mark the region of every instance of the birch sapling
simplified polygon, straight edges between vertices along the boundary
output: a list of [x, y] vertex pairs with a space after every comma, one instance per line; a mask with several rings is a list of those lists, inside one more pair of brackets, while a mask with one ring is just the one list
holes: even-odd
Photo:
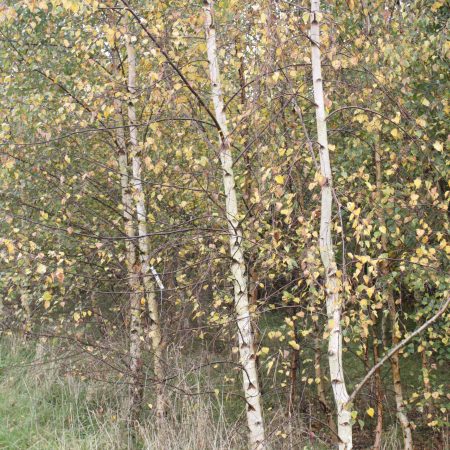
[[325, 274], [326, 310], [327, 308], [329, 338], [328, 345], [328, 356], [332, 388], [337, 409], [339, 450], [352, 450], [352, 435], [351, 412], [347, 409], [348, 395], [344, 378], [344, 371], [342, 357], [342, 331], [341, 324], [342, 302], [339, 296], [339, 282], [337, 276], [337, 269], [332, 239], [332, 207], [333, 197], [332, 176], [328, 145], [327, 128], [321, 64], [320, 37], [320, 0], [311, 0], [311, 27], [310, 36], [311, 40], [313, 89], [316, 113], [317, 139], [319, 146], [321, 181], [321, 213], [319, 242], [320, 252]]
[[249, 445], [252, 450], [266, 448], [261, 403], [261, 399], [256, 362], [256, 355], [251, 327], [251, 322], [248, 293], [248, 284], [243, 249], [243, 235], [238, 213], [237, 196], [229, 136], [224, 108], [217, 52], [216, 36], [214, 22], [214, 0], [206, 0], [204, 7], [206, 40], [211, 88], [211, 92], [216, 119], [219, 127], [220, 159], [223, 176], [226, 216], [228, 224], [231, 265], [231, 270], [234, 288], [234, 304], [238, 331], [240, 362], [242, 367], [244, 395], [247, 403], [246, 412], [249, 431]]
[[[404, 441], [405, 450], [413, 450], [413, 442], [410, 422], [405, 410], [405, 405], [401, 377], [399, 353], [394, 353], [391, 359], [391, 367], [396, 406], [396, 414], [402, 429]], [[391, 287], [387, 287], [385, 291], [385, 295], [387, 299], [389, 313], [392, 329], [392, 346], [399, 344], [398, 331], [397, 314], [394, 296]], [[376, 193], [379, 201], [381, 200], [382, 184], [382, 169], [381, 164], [380, 149], [377, 148], [374, 154], [376, 175]], [[388, 252], [388, 242], [385, 234], [382, 233], [381, 242], [383, 252]], [[386, 222], [383, 212], [379, 212], [379, 222], [382, 227], [386, 227]], [[388, 265], [384, 263], [381, 269], [383, 275], [388, 275]]]
[[[135, 224], [133, 216], [133, 205], [131, 193], [130, 172], [124, 127], [122, 104], [119, 99], [115, 98], [114, 107], [118, 125], [115, 132], [116, 144], [118, 151], [118, 163], [119, 169], [125, 234], [129, 239], [125, 240], [126, 261], [130, 290], [129, 304], [130, 324], [130, 368], [129, 393], [125, 409], [132, 421], [137, 420], [143, 393], [141, 384], [142, 352], [141, 344], [140, 303], [140, 285], [139, 268], [137, 264], [136, 249], [134, 239], [136, 235]], [[118, 64], [117, 49], [112, 49], [112, 56], [113, 76], [118, 77]]]
[[[136, 114], [134, 103], [136, 92], [136, 54], [128, 31], [126, 37], [126, 44], [128, 63], [128, 91], [130, 95], [128, 106], [128, 113], [130, 136], [130, 148], [132, 156], [132, 176], [133, 196], [135, 203], [138, 226], [141, 269], [141, 275], [145, 291], [143, 298], [148, 310], [150, 322], [150, 337], [156, 388], [156, 414], [158, 419], [162, 419], [165, 414], [166, 405], [163, 382], [164, 378], [163, 351], [163, 346], [158, 303], [155, 293], [155, 288], [150, 260], [150, 248], [148, 238], [147, 216], [145, 196], [142, 180], [142, 151], [139, 144]], [[139, 322], [141, 329], [143, 323]], [[140, 328], [139, 333], [143, 333]]]

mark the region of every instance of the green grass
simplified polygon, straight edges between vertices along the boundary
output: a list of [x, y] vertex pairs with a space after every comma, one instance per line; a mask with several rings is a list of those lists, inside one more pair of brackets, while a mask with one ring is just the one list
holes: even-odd
[[[170, 390], [171, 409], [164, 425], [156, 429], [152, 412], [146, 405], [153, 402], [151, 385], [147, 387], [141, 423], [137, 430], [130, 430], [121, 412], [123, 385], [98, 382], [92, 379], [84, 379], [68, 374], [62, 363], [67, 361], [61, 348], [47, 346], [46, 356], [36, 358], [35, 343], [3, 336], [0, 340], [0, 449], [23, 450], [123, 450], [127, 449], [176, 450], [239, 450], [246, 447], [244, 404], [241, 398], [241, 375], [228, 364], [206, 367], [200, 371], [195, 369], [203, 360], [229, 359], [229, 352], [222, 355], [205, 355], [200, 352], [187, 355], [171, 352], [170, 368], [181, 375], [172, 382], [179, 388]], [[268, 374], [265, 358], [277, 356], [278, 350], [271, 342], [271, 354], [261, 358], [261, 376], [265, 387], [264, 402], [266, 420], [273, 448], [277, 450], [288, 449], [322, 450], [329, 448], [326, 430], [313, 417], [323, 420], [315, 397], [315, 385], [299, 381], [299, 390], [305, 390], [297, 402], [297, 418], [288, 424], [284, 411], [286, 391], [279, 387], [285, 376], [276, 372], [275, 368]], [[400, 450], [401, 434], [396, 422], [390, 383], [389, 365], [383, 368], [385, 390], [389, 393], [385, 406], [385, 450]], [[370, 448], [375, 420], [366, 416], [365, 411], [371, 402], [364, 391], [357, 403], [360, 418], [365, 421], [363, 429], [357, 423], [354, 428], [354, 438], [361, 448]], [[405, 386], [410, 393], [415, 389], [420, 389], [420, 361], [414, 357], [402, 358], [402, 375]], [[347, 379], [357, 382], [364, 373], [363, 363], [351, 352], [346, 352], [345, 357]], [[431, 442], [431, 430], [424, 427], [424, 440], [416, 433], [416, 443]], [[302, 348], [302, 361], [312, 359], [312, 348]], [[305, 378], [313, 376], [312, 363], [303, 364]], [[445, 367], [435, 370], [436, 379], [446, 380]], [[276, 322], [263, 324], [268, 330], [281, 326]], [[327, 375], [327, 364], [324, 355], [322, 372]], [[307, 431], [310, 426], [316, 437], [312, 441]], [[78, 363], [90, 366], [89, 358]], [[418, 449], [439, 448], [434, 446], [424, 447], [420, 443]], [[189, 391], [192, 395], [181, 394]]]
[[[108, 442], [113, 434], [117, 435], [117, 426], [112, 426], [108, 429], [107, 421], [96, 413], [96, 408], [99, 401], [104, 401], [89, 383], [58, 375], [51, 361], [34, 361], [34, 344], [13, 342], [9, 340], [0, 345], [0, 449], [36, 449], [40, 450], [114, 448], [113, 442]], [[120, 445], [116, 448], [124, 448]]]
[[[241, 449], [245, 446], [239, 433], [227, 434], [233, 428], [225, 419], [224, 412], [215, 396], [175, 396], [170, 400], [173, 405], [165, 424], [157, 429], [150, 409], [145, 406], [151, 399], [152, 388], [148, 387], [140, 425], [135, 429], [131, 429], [121, 411], [123, 386], [112, 383], [102, 383], [87, 379], [83, 380], [64, 374], [60, 361], [51, 362], [55, 358], [64, 359], [60, 348], [50, 349], [45, 358], [36, 359], [34, 343], [10, 338], [0, 338], [0, 449], [17, 450], [119, 450], [131, 449], [180, 450]], [[198, 389], [204, 389], [200, 386], [201, 378], [191, 374], [185, 382], [192, 390], [198, 383]]]

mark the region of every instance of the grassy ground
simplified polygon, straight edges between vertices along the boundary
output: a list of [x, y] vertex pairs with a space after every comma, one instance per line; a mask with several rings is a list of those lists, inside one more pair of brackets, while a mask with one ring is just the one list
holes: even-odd
[[56, 371], [51, 368], [51, 363], [42, 364], [39, 362], [33, 363], [34, 353], [33, 345], [1, 345], [0, 350], [0, 448], [9, 449], [75, 449], [112, 448], [105, 446], [104, 425], [98, 418], [96, 412], [97, 397], [92, 397], [87, 383], [59, 377]]
[[59, 359], [66, 357], [57, 349], [52, 350], [44, 357], [36, 358], [34, 344], [2, 339], [0, 343], [0, 449], [71, 450], [97, 449], [104, 450], [145, 449], [205, 449], [244, 448], [243, 433], [237, 433], [236, 427], [225, 421], [223, 412], [217, 406], [219, 402], [193, 397], [174, 398], [177, 407], [170, 411], [167, 423], [156, 431], [150, 408], [144, 406], [142, 425], [131, 432], [125, 419], [120, 416], [123, 386], [80, 379], [60, 372]]
[[[245, 427], [243, 423], [243, 407], [239, 394], [240, 377], [237, 371], [230, 371], [229, 367], [209, 367], [203, 373], [186, 370], [177, 385], [180, 390], [189, 390], [190, 395], [172, 394], [171, 402], [173, 406], [165, 424], [156, 430], [154, 418], [148, 404], [152, 402], [150, 386], [147, 390], [142, 425], [132, 433], [120, 413], [124, 387], [122, 383], [107, 383], [75, 377], [61, 367], [67, 356], [60, 348], [47, 349], [46, 354], [36, 356], [35, 343], [9, 338], [0, 338], [0, 449], [73, 450], [112, 450], [135, 449], [194, 450], [245, 449]], [[303, 383], [295, 421], [289, 422], [281, 405], [285, 404], [284, 391], [273, 388], [282, 380], [274, 382], [275, 368], [268, 374], [263, 360], [261, 371], [264, 375], [266, 420], [273, 449], [321, 450], [331, 447], [320, 421], [319, 408], [314, 399], [314, 386]], [[371, 400], [367, 395], [360, 400], [359, 406], [366, 424], [354, 424], [356, 449], [371, 448], [374, 420], [364, 416], [365, 407]], [[386, 402], [384, 450], [401, 450], [400, 435], [391, 403]], [[403, 371], [406, 386], [418, 384], [416, 361], [412, 358], [405, 360]], [[349, 379], [358, 380], [363, 372], [363, 365], [353, 354], [346, 355]], [[420, 440], [420, 433], [415, 433], [419, 450], [444, 449], [433, 442], [433, 437], [427, 429]], [[173, 370], [182, 372], [186, 369], [180, 356], [171, 361]], [[303, 375], [309, 377], [309, 369], [305, 368]], [[306, 359], [311, 356], [306, 352], [302, 357]], [[235, 379], [230, 381], [224, 375]], [[211, 394], [203, 395], [207, 390]]]

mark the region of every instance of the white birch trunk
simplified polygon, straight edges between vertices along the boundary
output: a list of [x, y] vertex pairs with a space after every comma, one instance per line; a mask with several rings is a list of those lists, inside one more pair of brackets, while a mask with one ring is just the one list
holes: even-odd
[[[125, 136], [121, 101], [115, 98], [114, 103], [115, 111], [119, 126], [116, 130], [116, 138], [118, 150], [118, 160], [120, 179], [125, 234], [129, 239], [125, 241], [126, 251], [126, 263], [129, 280], [130, 292], [130, 346], [129, 350], [130, 356], [130, 367], [129, 394], [125, 409], [130, 415], [132, 420], [137, 419], [140, 404], [142, 400], [141, 373], [142, 363], [142, 355], [141, 340], [142, 330], [141, 317], [139, 267], [137, 265], [135, 243], [133, 239], [136, 235], [133, 217], [133, 206], [132, 201], [128, 159]], [[113, 73], [117, 76], [117, 58], [113, 52]]]
[[223, 181], [226, 206], [226, 215], [230, 239], [231, 269], [234, 286], [234, 301], [238, 332], [240, 360], [243, 372], [243, 386], [247, 407], [247, 421], [249, 429], [249, 443], [252, 450], [261, 449], [266, 447], [261, 404], [261, 396], [256, 365], [256, 357], [251, 326], [248, 293], [248, 283], [242, 244], [242, 230], [238, 217], [238, 208], [232, 157], [222, 93], [217, 51], [216, 37], [214, 23], [214, 0], [207, 0], [204, 5], [206, 40], [211, 86], [211, 93], [217, 121], [220, 127], [219, 133], [220, 141], [220, 158], [223, 174]]
[[[140, 291], [139, 269], [136, 259], [136, 253], [133, 240], [126, 240], [126, 263], [129, 277], [130, 295], [130, 346], [129, 350], [130, 356], [130, 391], [128, 408], [134, 421], [137, 417], [140, 404], [142, 400], [142, 388], [141, 384], [142, 380], [141, 374], [142, 368], [142, 348], [141, 344], [142, 328], [141, 318]], [[122, 197], [125, 230], [126, 236], [132, 239], [135, 235], [132, 213], [132, 201], [129, 188], [129, 183], [127, 155], [121, 151], [119, 155], [119, 167], [121, 179]]]
[[[159, 313], [159, 307], [155, 292], [150, 262], [150, 249], [148, 237], [142, 237], [148, 234], [145, 194], [142, 182], [142, 165], [141, 150], [139, 146], [136, 112], [134, 104], [136, 92], [136, 53], [127, 32], [126, 41], [128, 64], [128, 90], [131, 97], [128, 104], [128, 115], [130, 130], [130, 146], [132, 158], [132, 176], [133, 198], [135, 203], [139, 235], [138, 244], [140, 253], [141, 275], [145, 291], [144, 299], [148, 309], [150, 322], [150, 336], [156, 387], [156, 414], [159, 419], [163, 418], [165, 414], [166, 403], [164, 397], [164, 374], [162, 340]], [[140, 329], [143, 326], [140, 321]]]
[[328, 348], [328, 355], [332, 388], [337, 409], [339, 445], [340, 450], [352, 450], [352, 435], [351, 412], [347, 409], [348, 395], [345, 383], [342, 359], [342, 336], [341, 319], [342, 303], [338, 294], [339, 286], [337, 276], [337, 270], [332, 240], [332, 175], [329, 155], [327, 129], [321, 68], [320, 35], [320, 0], [311, 0], [311, 37], [313, 87], [316, 110], [317, 138], [319, 145], [321, 176], [321, 214], [319, 244], [321, 256], [325, 272], [325, 284], [329, 339]]
[[329, 406], [326, 396], [324, 386], [321, 364], [321, 353], [320, 344], [319, 327], [317, 327], [316, 333], [316, 337], [314, 338], [315, 346], [314, 360], [315, 378], [321, 380], [317, 385], [317, 393], [319, 400], [323, 407], [327, 416], [328, 425], [333, 436], [333, 442], [335, 442], [337, 435], [337, 431], [335, 422], [333, 418], [332, 411]]

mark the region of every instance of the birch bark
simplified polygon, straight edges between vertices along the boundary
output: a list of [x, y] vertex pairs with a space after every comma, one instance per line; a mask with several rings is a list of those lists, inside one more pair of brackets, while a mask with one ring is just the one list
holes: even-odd
[[[124, 225], [125, 233], [128, 238], [125, 242], [126, 250], [126, 264], [128, 275], [130, 290], [129, 306], [130, 314], [130, 366], [129, 395], [127, 401], [126, 410], [129, 414], [132, 421], [137, 420], [142, 399], [142, 371], [141, 324], [140, 286], [139, 271], [137, 264], [135, 243], [134, 239], [136, 235], [133, 217], [133, 208], [129, 172], [129, 166], [124, 127], [123, 114], [121, 101], [116, 97], [114, 103], [115, 113], [117, 118], [118, 124], [116, 131], [116, 142], [118, 149], [118, 164], [119, 168]], [[117, 77], [118, 71], [118, 63], [116, 53], [117, 52], [113, 51], [113, 75]]]
[[342, 303], [338, 294], [339, 289], [334, 250], [332, 240], [332, 175], [329, 155], [327, 129], [321, 68], [320, 35], [320, 0], [311, 0], [311, 29], [310, 36], [311, 40], [313, 88], [316, 111], [317, 138], [319, 146], [321, 177], [321, 214], [319, 242], [321, 257], [325, 272], [326, 307], [327, 311], [329, 332], [328, 353], [332, 388], [337, 409], [339, 446], [340, 450], [352, 450], [352, 434], [351, 413], [346, 407], [348, 400], [348, 395], [345, 383], [342, 356], [342, 336], [341, 319]]
[[336, 441], [337, 433], [336, 425], [330, 408], [325, 394], [324, 379], [322, 375], [321, 360], [321, 345], [319, 334], [319, 327], [316, 326], [316, 335], [314, 339], [314, 360], [315, 378], [321, 381], [316, 385], [318, 398], [323, 407], [326, 414], [327, 418], [328, 425], [333, 436], [333, 441]]
[[[158, 419], [164, 418], [166, 406], [164, 395], [164, 384], [163, 347], [159, 313], [159, 307], [155, 292], [152, 269], [150, 262], [150, 248], [147, 235], [148, 233], [145, 194], [142, 181], [142, 166], [141, 149], [139, 145], [136, 112], [134, 104], [136, 96], [136, 54], [130, 38], [129, 31], [126, 35], [126, 44], [128, 63], [128, 91], [130, 95], [128, 106], [128, 115], [130, 135], [130, 148], [132, 160], [132, 194], [135, 204], [137, 222], [138, 226], [140, 259], [140, 274], [142, 278], [145, 292], [142, 298], [148, 309], [150, 324], [150, 337], [156, 388], [156, 414]], [[134, 333], [140, 337], [142, 332], [142, 322], [139, 317], [139, 329]]]
[[256, 365], [256, 357], [251, 326], [248, 293], [248, 284], [242, 242], [242, 229], [239, 221], [237, 199], [231, 149], [224, 108], [217, 52], [216, 36], [214, 22], [214, 0], [206, 0], [204, 5], [206, 39], [211, 87], [211, 93], [215, 111], [216, 119], [219, 125], [220, 153], [220, 158], [223, 174], [223, 181], [226, 206], [226, 215], [230, 239], [231, 269], [234, 287], [234, 302], [238, 332], [240, 361], [243, 373], [243, 386], [247, 407], [247, 421], [249, 429], [249, 443], [251, 449], [261, 449], [266, 447], [261, 404], [261, 396]]
[[[391, 366], [396, 406], [396, 414], [401, 426], [404, 440], [405, 450], [412, 450], [413, 446], [412, 435], [410, 423], [405, 411], [405, 406], [401, 379], [399, 353], [394, 353], [391, 359]], [[385, 292], [387, 298], [389, 314], [391, 320], [392, 334], [392, 346], [394, 347], [399, 343], [397, 317], [395, 302], [392, 290], [388, 287]], [[380, 200], [382, 187], [382, 172], [380, 155], [378, 149], [375, 152], [376, 187], [378, 200]], [[383, 233], [381, 243], [383, 252], [387, 252], [387, 242], [386, 235]], [[379, 217], [380, 225], [386, 227], [384, 215], [380, 212]], [[386, 263], [382, 268], [383, 274], [386, 275], [388, 270]]]

